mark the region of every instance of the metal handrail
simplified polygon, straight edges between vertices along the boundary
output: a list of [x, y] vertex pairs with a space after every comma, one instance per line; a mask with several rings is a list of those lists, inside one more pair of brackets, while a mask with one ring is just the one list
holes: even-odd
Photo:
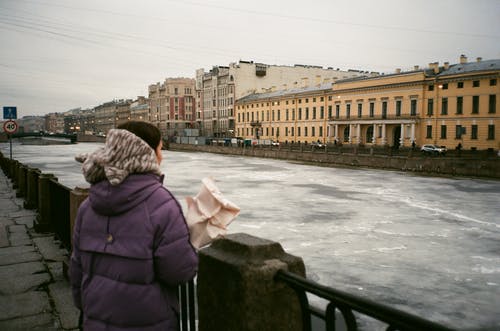
[[180, 310], [179, 323], [179, 330], [184, 331], [197, 331], [196, 320], [196, 310], [197, 304], [195, 300], [195, 293], [194, 279], [192, 279], [184, 284], [178, 285], [178, 294]]
[[[322, 285], [290, 272], [279, 270], [275, 276], [275, 280], [284, 282], [297, 292], [301, 306], [303, 321], [303, 331], [311, 331], [311, 314], [321, 318], [326, 322], [326, 330], [335, 330], [335, 311], [339, 310], [346, 322], [347, 330], [358, 330], [357, 322], [352, 311], [358, 312], [371, 317], [388, 324], [387, 330], [416, 331], [426, 330], [431, 331], [450, 331], [450, 328], [397, 309], [345, 292]], [[306, 293], [310, 293], [329, 301], [325, 312], [309, 305]]]

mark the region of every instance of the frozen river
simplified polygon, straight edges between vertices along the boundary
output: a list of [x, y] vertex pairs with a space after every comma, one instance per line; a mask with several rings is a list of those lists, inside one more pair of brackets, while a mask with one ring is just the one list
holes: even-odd
[[[229, 226], [229, 232], [243, 232], [280, 242], [285, 250], [304, 259], [308, 277], [320, 283], [372, 299], [461, 330], [500, 330], [500, 181], [478, 179], [421, 177], [408, 173], [375, 170], [328, 168], [297, 164], [278, 160], [225, 156], [213, 154], [164, 151], [162, 169], [166, 175], [165, 184], [185, 206], [183, 197], [196, 195], [203, 177], [212, 176], [225, 196], [241, 207], [241, 215]], [[92, 151], [101, 144], [81, 144], [74, 145], [42, 146], [14, 145], [13, 158], [56, 175], [63, 184], [69, 186], [86, 186], [77, 163], [72, 159], [76, 153]], [[1, 151], [8, 157], [8, 144], [0, 144]]]

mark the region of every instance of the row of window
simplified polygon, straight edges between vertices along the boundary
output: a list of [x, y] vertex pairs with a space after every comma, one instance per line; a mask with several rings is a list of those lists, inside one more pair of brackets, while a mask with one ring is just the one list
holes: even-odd
[[[488, 108], [488, 113], [491, 114], [496, 113], [496, 109], [497, 99], [495, 94], [489, 95]], [[456, 96], [456, 110], [455, 114], [459, 115], [463, 114], [464, 102], [463, 96]], [[471, 114], [479, 114], [480, 96], [476, 95], [477, 96], [472, 96], [472, 110]], [[449, 98], [445, 97], [441, 99], [441, 115], [448, 115]], [[428, 99], [427, 110], [427, 115], [432, 116], [434, 112], [434, 99]]]
[[[455, 139], [462, 139], [465, 134], [466, 136], [467, 131], [465, 126], [459, 125], [455, 125]], [[495, 125], [490, 124], [488, 127], [487, 140], [495, 140]], [[478, 125], [471, 125], [470, 139], [474, 140], [478, 139]], [[447, 139], [447, 133], [448, 129], [447, 125], [440, 125], [440, 139]], [[426, 125], [426, 138], [431, 140], [432, 136], [432, 132], [433, 128], [432, 125]]]
[[[285, 127], [284, 132], [285, 136], [294, 136], [301, 137], [299, 136], [308, 137], [309, 135], [312, 137], [316, 137], [316, 133], [318, 137], [323, 137], [323, 127], [317, 127], [319, 128], [314, 127], [297, 127], [295, 131], [295, 127]], [[238, 136], [246, 135], [247, 136], [263, 136], [280, 137], [280, 127], [273, 128], [265, 127], [267, 128], [237, 128]]]
[[[480, 87], [480, 81], [478, 80], [473, 80], [472, 83], [472, 87], [477, 88], [475, 87]], [[444, 83], [439, 85], [439, 88], [445, 90], [449, 88], [449, 83]], [[489, 81], [489, 85], [492, 86], [496, 86], [497, 84], [497, 79], [490, 79]], [[462, 81], [456, 83], [456, 87], [459, 89], [464, 88], [464, 82]], [[429, 85], [428, 88], [429, 91], [433, 91], [434, 89], [434, 85]]]

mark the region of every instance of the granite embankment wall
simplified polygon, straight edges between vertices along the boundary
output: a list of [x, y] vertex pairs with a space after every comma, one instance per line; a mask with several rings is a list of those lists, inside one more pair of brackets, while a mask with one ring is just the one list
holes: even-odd
[[192, 145], [171, 143], [168, 148], [172, 150], [206, 152], [231, 155], [247, 156], [287, 160], [297, 162], [311, 163], [320, 166], [343, 167], [363, 167], [402, 171], [409, 171], [428, 175], [451, 176], [482, 177], [494, 179], [500, 179], [500, 157], [493, 153], [467, 152], [458, 153], [451, 151], [445, 156], [429, 156], [423, 155], [418, 151], [395, 151], [385, 150], [384, 154], [378, 155], [376, 151], [363, 149], [362, 151], [354, 148], [313, 149], [309, 146], [296, 147], [287, 146], [281, 147], [249, 146], [241, 147], [206, 145]]

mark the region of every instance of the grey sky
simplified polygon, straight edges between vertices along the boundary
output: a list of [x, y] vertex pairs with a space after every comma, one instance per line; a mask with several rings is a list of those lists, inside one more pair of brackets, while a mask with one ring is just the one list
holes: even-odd
[[472, 59], [500, 59], [500, 0], [421, 0], [417, 1], [399, 0], [313, 0], [309, 1], [297, 0], [186, 0], [0, 0], [0, 106], [18, 106], [18, 117], [64, 111], [78, 107], [92, 107], [112, 99], [131, 98], [147, 94], [147, 86], [170, 77], [194, 77], [197, 68], [209, 69], [214, 65], [227, 65], [240, 59], [279, 65], [308, 64], [334, 68], [392, 72], [397, 68], [410, 69], [415, 65], [425, 66], [434, 61], [456, 63], [461, 53]]

